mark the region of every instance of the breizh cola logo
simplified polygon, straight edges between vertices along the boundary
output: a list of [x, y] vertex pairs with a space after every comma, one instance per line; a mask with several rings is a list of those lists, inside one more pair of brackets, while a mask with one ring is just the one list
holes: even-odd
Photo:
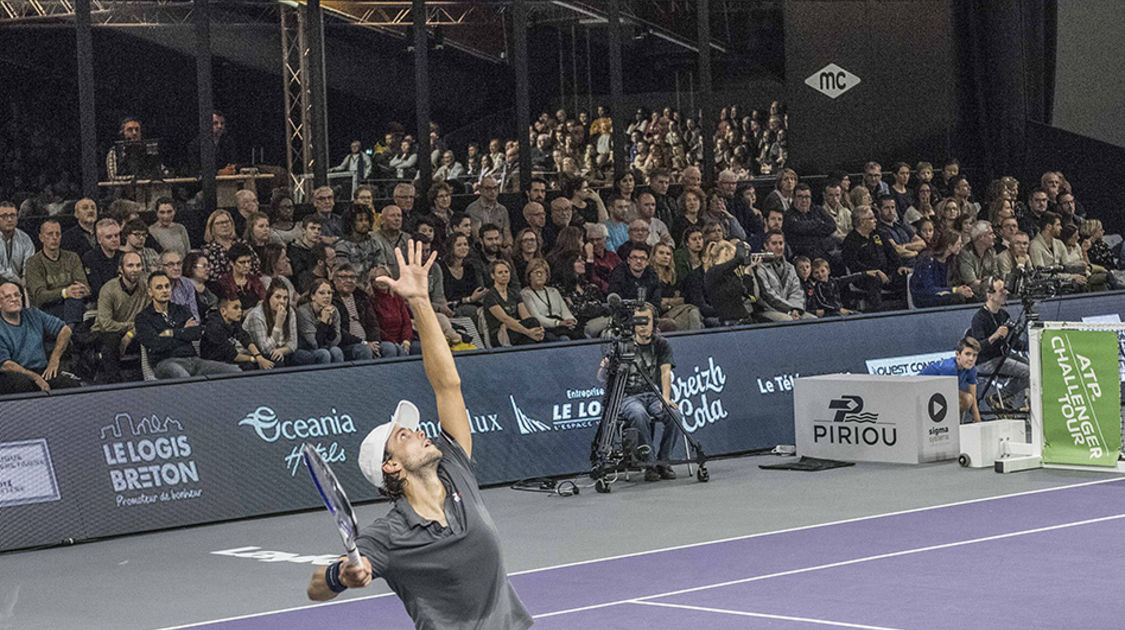
[[[329, 464], [347, 461], [346, 452], [343, 446], [333, 438], [343, 435], [356, 433], [355, 421], [348, 413], [340, 413], [334, 408], [330, 408], [330, 415], [315, 417], [288, 419], [279, 418], [276, 412], [270, 407], [260, 406], [241, 419], [237, 424], [252, 428], [259, 438], [268, 443], [283, 441], [297, 441], [284, 459], [286, 467], [294, 477], [301, 461], [300, 445], [305, 442], [311, 443]], [[328, 438], [318, 442], [317, 438]]]
[[706, 366], [695, 365], [690, 376], [674, 374], [671, 384], [671, 394], [683, 418], [683, 429], [690, 433], [728, 417], [729, 413], [724, 407], [720, 395], [725, 389], [726, 377], [722, 367], [716, 363], [713, 357], [708, 357]]

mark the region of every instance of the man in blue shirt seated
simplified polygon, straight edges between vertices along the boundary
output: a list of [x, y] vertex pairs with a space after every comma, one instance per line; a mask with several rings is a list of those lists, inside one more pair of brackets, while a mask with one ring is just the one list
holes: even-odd
[[928, 365], [920, 371], [919, 375], [929, 375], [958, 376], [958, 397], [962, 423], [965, 423], [966, 415], [971, 413], [972, 422], [977, 423], [981, 422], [977, 401], [976, 389], [977, 377], [976, 361], [981, 349], [980, 343], [972, 337], [965, 337], [958, 343], [955, 357]]
[[[61, 320], [34, 307], [23, 308], [23, 293], [17, 284], [3, 281], [0, 285], [0, 394], [42, 391], [80, 386], [80, 382], [72, 375], [59, 369], [60, 360], [68, 345], [71, 337], [71, 329]], [[49, 358], [46, 353], [45, 338], [54, 338], [54, 347]]]

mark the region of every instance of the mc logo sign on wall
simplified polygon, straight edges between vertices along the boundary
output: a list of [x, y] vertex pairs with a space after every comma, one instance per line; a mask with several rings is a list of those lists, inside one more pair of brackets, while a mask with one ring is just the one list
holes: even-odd
[[805, 84], [830, 98], [835, 99], [860, 83], [860, 78], [835, 64], [831, 63], [815, 72], [805, 80]]

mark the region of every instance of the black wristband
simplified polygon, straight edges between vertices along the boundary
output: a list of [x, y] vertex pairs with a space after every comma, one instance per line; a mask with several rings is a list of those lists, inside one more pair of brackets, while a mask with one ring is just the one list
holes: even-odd
[[342, 566], [342, 562], [338, 561], [327, 567], [325, 577], [328, 588], [334, 593], [340, 593], [349, 588], [340, 581], [340, 571]]

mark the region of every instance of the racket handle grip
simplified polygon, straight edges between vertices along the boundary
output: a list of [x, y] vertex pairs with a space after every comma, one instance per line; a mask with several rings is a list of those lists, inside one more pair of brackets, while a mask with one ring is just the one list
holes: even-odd
[[361, 562], [360, 555], [357, 549], [353, 547], [354, 548], [349, 549], [347, 553], [349, 566], [361, 566]]

